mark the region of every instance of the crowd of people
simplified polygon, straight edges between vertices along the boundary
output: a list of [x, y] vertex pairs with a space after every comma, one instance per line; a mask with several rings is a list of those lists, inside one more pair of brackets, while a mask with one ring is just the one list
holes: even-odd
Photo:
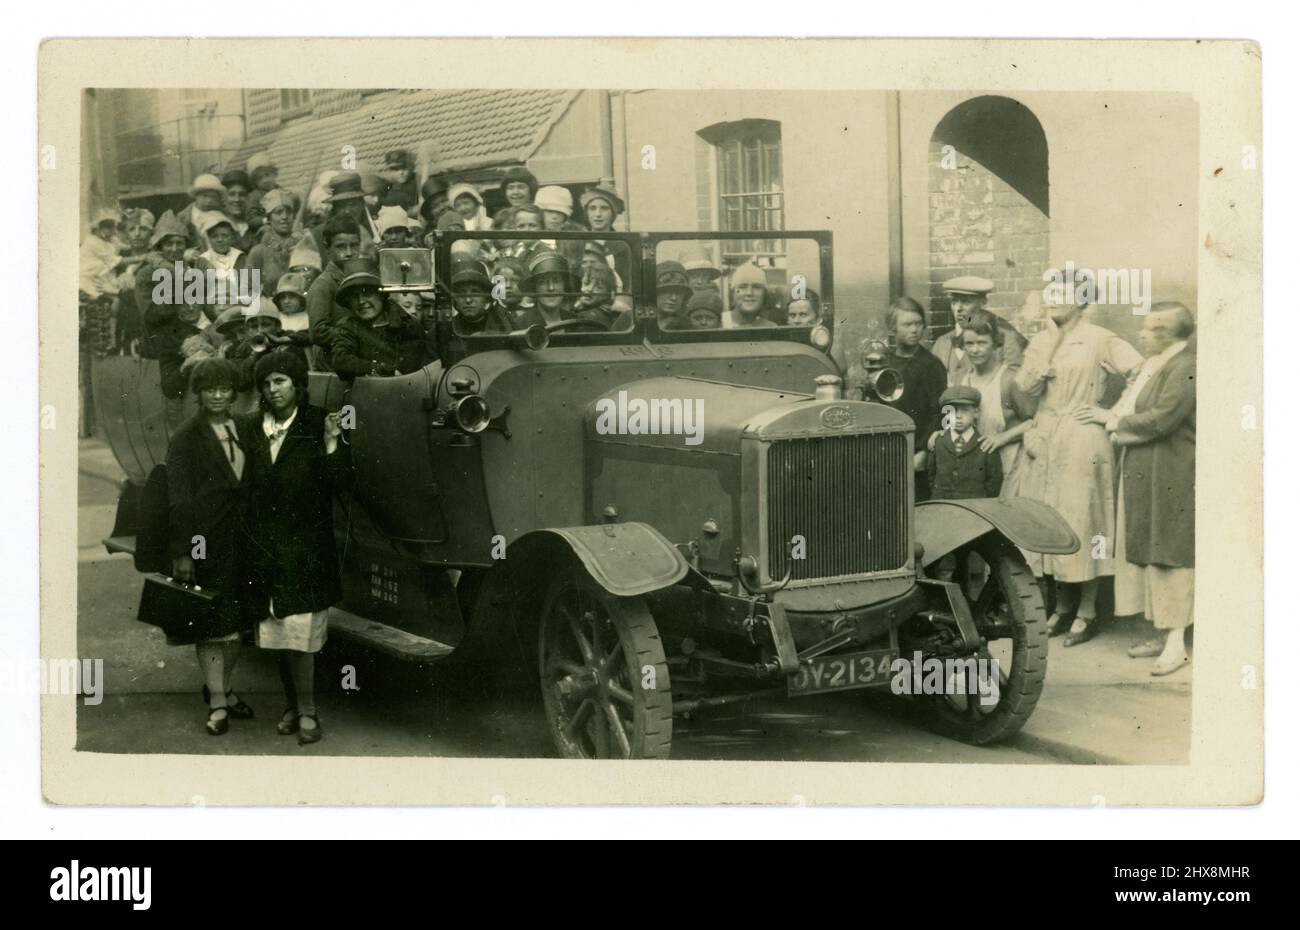
[[917, 423], [916, 499], [1026, 498], [1051, 505], [1080, 539], [1080, 548], [1070, 556], [1023, 552], [1042, 589], [1049, 615], [1048, 632], [1073, 647], [1095, 638], [1108, 617], [1141, 614], [1154, 624], [1155, 635], [1128, 650], [1133, 658], [1155, 658], [1152, 675], [1169, 675], [1189, 662], [1184, 633], [1193, 618], [1195, 407], [1195, 319], [1185, 304], [1157, 302], [1146, 316], [1141, 336], [1146, 358], [1121, 337], [1095, 322], [1083, 297], [1090, 289], [1073, 280], [1047, 308], [1050, 323], [1030, 341], [985, 306], [994, 282], [968, 275], [943, 284], [957, 324], [927, 348], [923, 343], [927, 314], [916, 301], [905, 297], [892, 301], [885, 316], [892, 343], [883, 363], [902, 374], [906, 390], [892, 403]]
[[[276, 728], [309, 743], [321, 738], [312, 689], [312, 656], [325, 642], [325, 609], [340, 597], [328, 496], [351, 472], [337, 417], [308, 404], [307, 371], [332, 370], [343, 378], [401, 374], [464, 354], [463, 337], [543, 326], [602, 333], [633, 327], [632, 257], [625, 242], [608, 236], [626, 205], [616, 193], [597, 184], [574, 199], [568, 187], [542, 186], [526, 168], [510, 168], [501, 181], [502, 208], [489, 216], [484, 195], [475, 184], [430, 179], [418, 185], [410, 153], [396, 149], [377, 173], [325, 172], [304, 198], [279, 186], [275, 167], [264, 163], [195, 178], [187, 207], [156, 218], [144, 209], [97, 213], [81, 249], [80, 284], [84, 339], [100, 351], [129, 351], [158, 360], [162, 393], [173, 403], [196, 394], [200, 410], [173, 435], [168, 456], [173, 576], [237, 595], [232, 609], [197, 647], [209, 706], [208, 733], [224, 733], [230, 717], [253, 716], [230, 684], [243, 639], [280, 652], [288, 706]], [[884, 312], [887, 351], [877, 361], [901, 374], [905, 388], [891, 403], [916, 423], [916, 500], [1025, 497], [1054, 507], [1082, 542], [1071, 556], [1025, 552], [1050, 612], [1049, 631], [1073, 647], [1095, 637], [1106, 614], [1144, 613], [1156, 630], [1130, 654], [1155, 658], [1152, 674], [1169, 674], [1188, 662], [1183, 633], [1192, 620], [1195, 415], [1194, 317], [1183, 304], [1155, 304], [1141, 336], [1147, 357], [1093, 319], [1086, 304], [1070, 298], [1046, 307], [1050, 323], [1030, 340], [986, 308], [992, 281], [962, 276], [943, 286], [957, 324], [929, 344], [926, 309], [909, 297], [894, 299]], [[759, 264], [741, 261], [724, 271], [706, 243], [688, 243], [676, 258], [655, 261], [655, 319], [661, 330], [815, 327], [823, 313], [817, 291], [773, 289]], [[380, 248], [430, 247], [435, 230], [565, 232], [576, 237], [455, 241], [447, 287], [455, 310], [452, 329], [439, 326], [432, 292], [386, 292], [377, 262]], [[158, 273], [194, 272], [227, 285], [221, 299], [159, 297]], [[220, 542], [199, 562], [188, 553], [196, 534]], [[234, 413], [235, 397], [253, 390], [260, 407], [248, 416]], [[850, 379], [849, 396], [867, 394]]]

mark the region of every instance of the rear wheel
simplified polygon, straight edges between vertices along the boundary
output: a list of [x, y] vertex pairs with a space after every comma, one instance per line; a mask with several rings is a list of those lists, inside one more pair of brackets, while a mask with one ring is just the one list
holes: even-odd
[[976, 627], [987, 642], [977, 653], [953, 658], [977, 660], [945, 671], [945, 693], [925, 695], [922, 700], [928, 721], [935, 731], [969, 744], [982, 745], [1005, 739], [1019, 730], [1032, 714], [1044, 686], [1049, 642], [1040, 591], [1019, 550], [998, 540], [985, 540], [971, 549], [988, 565], [987, 575], [970, 578], [965, 590]]
[[566, 758], [668, 758], [672, 735], [672, 693], [667, 662], [654, 619], [642, 599], [617, 597], [599, 587], [580, 566], [570, 566], [550, 583], [543, 606], [539, 639], [539, 663], [543, 698], [548, 721], [557, 750]]

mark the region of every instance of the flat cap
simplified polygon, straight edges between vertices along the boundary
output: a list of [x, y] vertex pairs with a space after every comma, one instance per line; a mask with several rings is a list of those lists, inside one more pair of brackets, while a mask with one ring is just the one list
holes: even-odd
[[943, 290], [948, 293], [955, 294], [986, 295], [994, 289], [994, 283], [989, 279], [977, 276], [962, 276], [949, 279], [943, 283]]
[[977, 388], [967, 385], [958, 385], [947, 388], [940, 396], [940, 408], [947, 406], [971, 406], [978, 407], [981, 402], [981, 395]]

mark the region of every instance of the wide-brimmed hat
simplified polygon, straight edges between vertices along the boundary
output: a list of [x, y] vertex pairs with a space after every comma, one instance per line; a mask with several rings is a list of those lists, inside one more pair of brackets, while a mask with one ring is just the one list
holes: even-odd
[[336, 293], [336, 302], [345, 307], [348, 306], [352, 293], [358, 288], [367, 286], [379, 288], [381, 284], [377, 265], [373, 260], [365, 259], [354, 259], [345, 263], [343, 269], [343, 275]]
[[199, 192], [206, 191], [214, 192], [220, 194], [224, 194], [226, 190], [219, 177], [213, 174], [205, 173], [196, 177], [189, 190], [190, 197], [195, 197]]
[[581, 284], [575, 277], [567, 260], [557, 252], [543, 249], [534, 254], [528, 264], [528, 275], [520, 285], [520, 289], [525, 293], [533, 293], [541, 278], [551, 274], [560, 274], [565, 277], [565, 292], [578, 292]]
[[362, 188], [362, 178], [357, 172], [344, 171], [335, 175], [328, 180], [329, 196], [324, 199], [328, 203], [337, 203], [348, 199], [363, 198], [365, 194]]
[[571, 217], [573, 209], [573, 200], [571, 192], [566, 188], [559, 186], [549, 186], [538, 189], [534, 197], [534, 202], [536, 206], [544, 210], [548, 210], [562, 213], [565, 217]]
[[616, 216], [622, 214], [625, 210], [625, 203], [616, 193], [603, 186], [598, 185], [590, 188], [583, 192], [580, 198], [581, 205], [584, 211], [593, 200], [605, 200], [613, 210]]
[[245, 320], [260, 318], [272, 319], [282, 327], [283, 319], [274, 301], [259, 296], [248, 306], [243, 308], [242, 314]]
[[445, 180], [438, 177], [431, 176], [422, 183], [420, 190], [421, 203], [419, 209], [419, 213], [431, 226], [436, 222], [436, 218], [431, 215], [434, 205], [434, 200], [437, 195], [446, 193], [448, 189], [448, 184]]
[[707, 247], [701, 245], [700, 247], [688, 250], [682, 254], [682, 264], [686, 271], [709, 271], [711, 279], [721, 277], [722, 273], [721, 269], [715, 265]]
[[212, 325], [220, 335], [228, 337], [236, 336], [243, 326], [246, 308], [242, 305], [233, 305], [220, 313]]
[[693, 291], [689, 284], [685, 269], [682, 264], [676, 261], [666, 261], [657, 263], [656, 272], [656, 294], [677, 291], [681, 292], [684, 297], [689, 297]]

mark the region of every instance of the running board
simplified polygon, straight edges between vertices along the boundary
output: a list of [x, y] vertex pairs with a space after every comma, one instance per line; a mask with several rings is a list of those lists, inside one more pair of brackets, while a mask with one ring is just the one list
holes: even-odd
[[455, 648], [438, 641], [407, 632], [396, 627], [356, 615], [337, 607], [330, 607], [327, 613], [330, 633], [338, 633], [371, 646], [388, 655], [411, 661], [424, 661], [440, 659], [453, 653]]

